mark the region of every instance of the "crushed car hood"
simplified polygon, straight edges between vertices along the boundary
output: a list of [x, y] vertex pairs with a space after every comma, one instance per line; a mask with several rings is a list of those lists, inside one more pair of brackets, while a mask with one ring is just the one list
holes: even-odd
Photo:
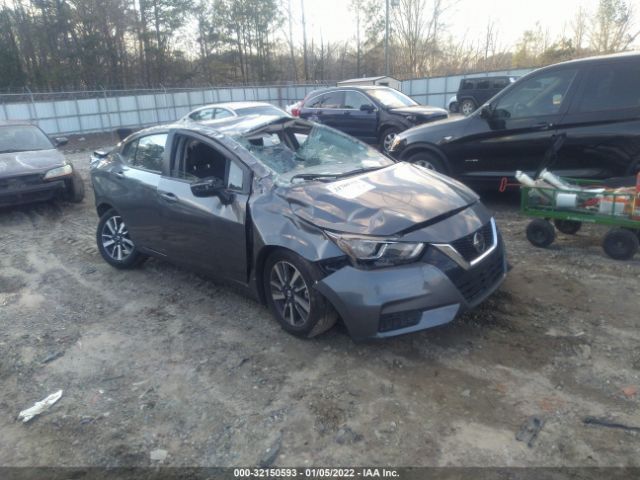
[[300, 218], [321, 228], [337, 232], [377, 236], [392, 236], [408, 230], [422, 226], [431, 221], [438, 221], [476, 202], [478, 198], [475, 193], [455, 180], [408, 163], [402, 162], [381, 169], [328, 183], [310, 182], [302, 185], [285, 188], [283, 195], [289, 203], [293, 212]]
[[390, 109], [391, 114], [392, 113], [404, 115], [418, 115], [428, 117], [443, 117], [443, 118], [448, 116], [448, 112], [441, 108], [428, 106], [417, 105], [413, 106], [403, 107]]
[[56, 149], [5, 153], [0, 154], [0, 178], [26, 174], [31, 174], [43, 172], [52, 168], [58, 167], [64, 165], [64, 156]]

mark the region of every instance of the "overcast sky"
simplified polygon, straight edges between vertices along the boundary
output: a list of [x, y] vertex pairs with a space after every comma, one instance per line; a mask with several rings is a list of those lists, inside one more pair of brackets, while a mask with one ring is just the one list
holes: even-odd
[[[593, 12], [599, 0], [448, 0], [453, 5], [447, 12], [445, 19], [449, 32], [456, 38], [462, 39], [466, 34], [466, 39], [474, 41], [482, 37], [487, 24], [492, 19], [499, 30], [499, 43], [505, 47], [511, 47], [516, 43], [524, 30], [535, 28], [536, 20], [549, 32], [552, 39], [560, 35], [565, 27], [569, 25], [580, 5]], [[309, 31], [319, 40], [321, 31], [325, 40], [334, 41], [351, 39], [355, 34], [355, 18], [349, 10], [349, 0], [304, 0], [306, 17]], [[299, 23], [300, 15], [300, 0], [292, 0], [292, 15]], [[640, 16], [640, 0], [630, 0], [639, 4], [635, 15]], [[385, 0], [379, 0], [381, 11], [385, 9]], [[300, 27], [298, 23], [294, 35], [300, 35]]]

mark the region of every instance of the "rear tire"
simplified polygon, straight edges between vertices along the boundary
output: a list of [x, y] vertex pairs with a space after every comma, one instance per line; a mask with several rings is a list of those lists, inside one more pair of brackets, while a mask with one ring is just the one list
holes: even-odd
[[128, 229], [119, 213], [114, 209], [110, 209], [101, 216], [97, 227], [96, 238], [98, 249], [104, 260], [111, 265], [119, 269], [130, 269], [139, 266], [147, 257], [139, 252], [137, 248], [129, 236]]
[[569, 220], [565, 220], [555, 219], [554, 222], [556, 229], [562, 233], [569, 235], [573, 235], [577, 233], [581, 229], [582, 223], [578, 221]]
[[460, 111], [464, 116], [468, 116], [472, 113], [477, 109], [477, 107], [474, 101], [470, 99], [464, 99], [460, 105]]
[[554, 242], [555, 238], [555, 230], [553, 226], [549, 221], [542, 219], [533, 219], [527, 227], [526, 232], [527, 239], [535, 246], [541, 248], [546, 248]]
[[263, 287], [268, 306], [284, 330], [296, 336], [310, 338], [318, 335], [330, 329], [337, 322], [338, 315], [331, 305], [313, 286], [322, 276], [316, 267], [298, 255], [288, 250], [277, 250], [267, 258], [263, 272]]
[[617, 260], [630, 260], [638, 251], [640, 242], [636, 233], [630, 230], [622, 228], [615, 228], [610, 230], [605, 236], [603, 242], [603, 248], [606, 254], [610, 257]]
[[416, 165], [421, 166], [427, 169], [446, 174], [446, 169], [443, 161], [434, 154], [424, 150], [411, 154], [407, 159], [408, 162]]

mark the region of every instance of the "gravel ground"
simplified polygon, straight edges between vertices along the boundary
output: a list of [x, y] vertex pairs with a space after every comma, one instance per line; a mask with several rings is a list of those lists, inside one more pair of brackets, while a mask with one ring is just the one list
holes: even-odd
[[[561, 234], [551, 250], [533, 249], [523, 235], [527, 220], [518, 214], [516, 197], [488, 198], [506, 240], [513, 269], [503, 287], [479, 308], [445, 327], [381, 342], [354, 343], [339, 326], [312, 341], [299, 340], [283, 332], [264, 307], [224, 286], [154, 259], [136, 271], [116, 271], [101, 260], [95, 246], [94, 233], [97, 221], [90, 188], [84, 204], [44, 204], [0, 210], [0, 466], [141, 466], [161, 464], [175, 466], [287, 465], [570, 466], [640, 466], [640, 436], [633, 431], [584, 424], [589, 416], [640, 428], [640, 330], [640, 255], [630, 262], [616, 262], [605, 257], [599, 245], [602, 230], [590, 226], [573, 238]], [[18, 412], [59, 389], [65, 390], [61, 400], [49, 411], [25, 425], [17, 420]], [[88, 151], [78, 151], [110, 140], [105, 137], [71, 142], [69, 156], [88, 179]], [[545, 423], [531, 447], [515, 438], [522, 425], [534, 415]]]

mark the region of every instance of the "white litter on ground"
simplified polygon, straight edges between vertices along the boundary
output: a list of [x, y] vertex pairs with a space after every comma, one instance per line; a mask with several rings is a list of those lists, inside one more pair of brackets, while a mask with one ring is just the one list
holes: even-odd
[[60, 390], [50, 395], [41, 401], [37, 402], [31, 407], [27, 409], [20, 412], [18, 418], [23, 420], [23, 424], [29, 421], [36, 416], [46, 411], [60, 399], [63, 393], [63, 390]]

